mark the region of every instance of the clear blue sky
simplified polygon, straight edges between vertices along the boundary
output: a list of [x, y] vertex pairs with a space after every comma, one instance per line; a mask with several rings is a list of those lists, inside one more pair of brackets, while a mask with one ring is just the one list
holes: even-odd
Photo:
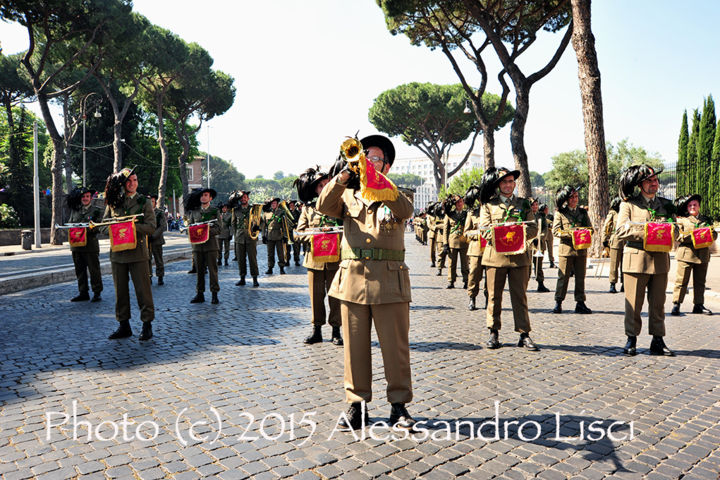
[[[392, 36], [385, 27], [383, 15], [374, 0], [275, 0], [271, 2], [228, 2], [220, 0], [134, 0], [134, 9], [148, 17], [151, 21], [205, 47], [216, 61], [214, 67], [234, 76], [237, 89], [236, 103], [228, 113], [214, 120], [200, 134], [201, 149], [232, 161], [249, 179], [259, 174], [269, 177], [277, 170], [295, 174], [315, 163], [330, 165], [343, 138], [360, 130], [360, 136], [374, 132], [366, 116], [374, 98], [384, 90], [413, 81], [447, 84], [459, 82], [443, 53], [411, 45], [405, 36]], [[718, 30], [720, 23], [720, 2], [712, 0], [686, 2], [659, 0], [595, 0], [592, 22], [602, 79], [606, 138], [613, 143], [627, 137], [633, 144], [659, 154], [668, 163], [676, 160], [677, 139], [683, 110], [700, 107], [706, 95], [720, 96], [720, 72]], [[525, 142], [531, 170], [544, 172], [550, 169], [552, 155], [584, 146], [582, 118], [575, 55], [571, 45], [554, 71], [533, 87]], [[545, 64], [561, 38], [560, 34], [544, 36], [524, 54], [525, 72]], [[0, 22], [0, 38], [7, 54], [27, 47], [24, 30]], [[508, 126], [496, 134], [497, 164], [513, 166]], [[421, 152], [394, 139], [400, 157], [419, 156]], [[372, 76], [367, 73], [370, 63], [384, 73]], [[497, 63], [489, 62], [491, 77], [497, 72]], [[498, 91], [497, 85], [490, 85], [489, 91]], [[482, 154], [481, 141], [475, 151]]]

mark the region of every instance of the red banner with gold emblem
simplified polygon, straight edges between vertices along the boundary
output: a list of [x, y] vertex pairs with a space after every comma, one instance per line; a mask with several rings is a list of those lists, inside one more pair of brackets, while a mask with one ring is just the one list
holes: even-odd
[[137, 238], [134, 220], [116, 223], [109, 225], [109, 233], [112, 253], [126, 250], [135, 249], [137, 245]]
[[592, 234], [591, 230], [587, 229], [576, 229], [572, 231], [572, 242], [574, 250], [580, 250], [587, 249], [591, 246], [592, 242]]
[[361, 194], [365, 199], [372, 201], [393, 201], [397, 199], [398, 192], [395, 184], [384, 175], [375, 169], [373, 163], [363, 156], [359, 163], [360, 167], [360, 172]]
[[313, 259], [321, 263], [335, 262], [339, 260], [339, 252], [340, 234], [318, 234], [312, 236], [312, 251]]
[[692, 241], [694, 248], [698, 249], [702, 248], [706, 248], [713, 244], [714, 240], [713, 239], [712, 231], [711, 227], [703, 227], [694, 229], [691, 235]]
[[506, 255], [514, 255], [524, 253], [526, 248], [525, 235], [525, 224], [512, 224], [514, 225], [500, 226], [493, 227], [493, 242], [495, 249], [498, 253], [502, 253]]
[[480, 249], [482, 254], [484, 252], [488, 242], [487, 241], [484, 237], [480, 236], [479, 235]]
[[670, 252], [672, 248], [672, 231], [673, 225], [668, 223], [657, 223], [649, 222], [645, 226], [644, 250], [654, 252]]
[[202, 244], [208, 241], [210, 232], [210, 224], [204, 223], [205, 224], [190, 225], [188, 228], [190, 243], [193, 244]]
[[74, 228], [70, 228], [68, 232], [68, 240], [71, 247], [82, 247], [87, 245], [87, 228], [83, 227], [76, 227]]

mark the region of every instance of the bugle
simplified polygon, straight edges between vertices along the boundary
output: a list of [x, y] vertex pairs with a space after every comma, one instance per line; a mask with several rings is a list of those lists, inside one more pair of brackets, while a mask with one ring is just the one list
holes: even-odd
[[63, 229], [82, 228], [86, 228], [90, 227], [90, 223], [70, 223], [63, 225], [55, 224], [55, 228], [58, 229]]
[[253, 204], [250, 209], [248, 220], [247, 231], [249, 238], [253, 240], [257, 240], [259, 233], [260, 229], [260, 225], [262, 213], [263, 204]]
[[106, 226], [126, 222], [131, 220], [135, 221], [136, 218], [145, 216], [142, 214], [137, 214], [135, 215], [131, 215], [119, 217], [112, 217], [107, 221], [99, 223], [95, 223], [91, 221], [89, 223], [89, 228], [93, 228], [101, 226]]
[[336, 234], [343, 233], [343, 226], [338, 226], [336, 227], [328, 227], [312, 228], [302, 231], [293, 230], [293, 234], [297, 236], [307, 236], [323, 234]]

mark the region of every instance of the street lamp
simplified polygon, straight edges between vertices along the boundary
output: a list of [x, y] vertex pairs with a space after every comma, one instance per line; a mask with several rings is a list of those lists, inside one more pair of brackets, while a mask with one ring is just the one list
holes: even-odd
[[[86, 102], [89, 97], [93, 95], [97, 95], [97, 92], [91, 92], [84, 96], [81, 103], [82, 111], [82, 124], [83, 134], [82, 157], [83, 170], [82, 179], [82, 186], [86, 188]], [[95, 118], [101, 118], [102, 116], [97, 110], [93, 113]]]

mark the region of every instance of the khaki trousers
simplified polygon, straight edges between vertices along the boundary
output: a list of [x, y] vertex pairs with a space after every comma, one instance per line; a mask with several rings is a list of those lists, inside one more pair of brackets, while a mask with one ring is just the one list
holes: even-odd
[[430, 253], [431, 264], [435, 264], [436, 260], [436, 240], [434, 236], [433, 238], [429, 239]]
[[[312, 325], [319, 326], [326, 324], [326, 316], [325, 299], [329, 290], [337, 270], [319, 269], [307, 269], [312, 313]], [[340, 301], [333, 297], [328, 297], [329, 309], [329, 316], [327, 320], [331, 326], [341, 326]]]
[[463, 282], [467, 281], [469, 269], [468, 266], [468, 257], [467, 255], [468, 248], [451, 248], [449, 253], [450, 263], [448, 273], [448, 281], [453, 284], [457, 278], [457, 269], [458, 255], [460, 259], [460, 266]]
[[149, 271], [147, 261], [143, 261], [128, 263], [121, 263], [111, 262], [112, 273], [114, 284], [116, 300], [115, 308], [116, 318], [119, 322], [131, 319], [131, 313], [129, 293], [129, 281], [131, 277], [134, 288], [140, 312], [140, 317], [142, 322], [151, 322], [154, 318], [154, 306], [151, 287]]
[[554, 246], [554, 239], [555, 238], [551, 237], [549, 238], [545, 238], [544, 241], [544, 246], [543, 251], [546, 247], [548, 254], [548, 258], [551, 263], [554, 263], [554, 254], [553, 250]]
[[679, 261], [677, 263], [677, 270], [673, 295], [673, 303], [682, 304], [688, 289], [689, 282], [691, 274], [693, 279], [693, 305], [704, 305], [704, 295], [706, 279], [708, 268], [708, 263], [702, 263], [698, 264]]
[[149, 257], [148, 263], [150, 276], [152, 276], [152, 263], [154, 258], [155, 266], [156, 276], [160, 278], [164, 277], [163, 244], [157, 244], [157, 245], [150, 243], [149, 246]]
[[94, 293], [99, 293], [103, 291], [102, 277], [99, 260], [99, 252], [71, 252], [78, 284], [78, 289], [80, 293], [89, 293], [88, 282], [88, 273], [89, 271], [90, 284]]
[[506, 279], [508, 279], [514, 322], [515, 331], [521, 333], [527, 333], [531, 332], [526, 293], [528, 281], [528, 272], [529, 266], [519, 267], [492, 267], [486, 266], [486, 279], [489, 296], [486, 317], [487, 327], [500, 331], [501, 325], [502, 297]]
[[[483, 276], [483, 272], [486, 268], [481, 265], [482, 256], [468, 256], [469, 264], [468, 286], [467, 290], [469, 297], [473, 298], [476, 297], [479, 291], [479, 286]], [[483, 289], [487, 294], [487, 278]]]
[[257, 259], [256, 240], [248, 243], [235, 243], [235, 252], [238, 263], [240, 276], [244, 278], [247, 274], [247, 263], [249, 260], [250, 268], [250, 273], [252, 277], [257, 277], [259, 274]]
[[226, 238], [218, 238], [219, 251], [217, 257], [219, 259], [225, 258], [224, 259], [227, 264], [229, 258], [230, 244], [230, 237]]
[[199, 293], [204, 293], [205, 289], [205, 268], [207, 267], [209, 275], [210, 291], [214, 293], [219, 292], [220, 290], [218, 279], [218, 267], [217, 263], [218, 253], [217, 249], [212, 251], [199, 251], [193, 252], [193, 257], [197, 271], [196, 292]]
[[[532, 252], [533, 254], [531, 258], [535, 275], [535, 280], [538, 282], [544, 282], [544, 273], [542, 268], [543, 258], [539, 256], [537, 257], [533, 255], [537, 250]], [[530, 269], [528, 269], [529, 275], [530, 273]]]
[[[612, 249], [611, 247], [610, 252], [609, 283], [617, 283], [619, 277], [618, 274], [619, 269], [621, 274], [622, 275], [622, 269], [623, 249]], [[620, 276], [621, 281], [622, 280], [622, 276]]]
[[409, 403], [413, 398], [409, 352], [409, 303], [396, 303], [367, 305], [341, 301], [341, 310], [344, 345], [344, 385], [347, 403], [366, 401], [372, 400], [372, 384], [371, 341], [370, 328], [373, 320], [381, 349], [385, 376], [387, 383], [387, 400], [391, 403]]
[[624, 323], [626, 336], [636, 336], [640, 334], [642, 328], [641, 315], [646, 289], [649, 303], [648, 326], [650, 335], [657, 336], [665, 336], [665, 320], [664, 305], [666, 296], [665, 292], [668, 280], [668, 274], [651, 274], [629, 273], [625, 272], [624, 276], [625, 298], [625, 316]]
[[555, 296], [556, 302], [561, 302], [565, 299], [569, 285], [570, 277], [574, 275], [574, 298], [576, 302], [584, 302], [586, 298], [585, 291], [585, 286], [586, 266], [587, 256], [565, 256], [559, 257], [558, 270], [558, 277]]
[[275, 254], [277, 251], [278, 264], [283, 267], [286, 265], [285, 260], [285, 251], [286, 245], [284, 240], [267, 240], [267, 259], [268, 269], [273, 269], [275, 265]]

